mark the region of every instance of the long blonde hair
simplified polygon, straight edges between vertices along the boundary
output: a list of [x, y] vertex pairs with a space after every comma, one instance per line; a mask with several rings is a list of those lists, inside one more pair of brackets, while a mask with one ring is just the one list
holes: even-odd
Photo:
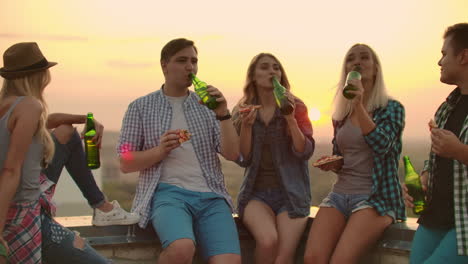
[[349, 49], [344, 58], [341, 72], [340, 76], [340, 80], [337, 86], [336, 93], [334, 99], [334, 111], [332, 117], [335, 120], [342, 120], [352, 112], [352, 107], [351, 100], [346, 99], [342, 94], [342, 89], [345, 85], [347, 72], [346, 71], [346, 59], [353, 48], [357, 46], [363, 46], [369, 49], [372, 55], [373, 60], [376, 68], [376, 73], [372, 90], [370, 95], [365, 106], [368, 112], [371, 112], [378, 108], [386, 106], [390, 98], [386, 91], [386, 87], [383, 76], [383, 72], [381, 63], [375, 51], [369, 46], [365, 44], [358, 43], [355, 44]]
[[8, 80], [9, 79], [4, 79], [3, 85], [0, 91], [0, 100], [2, 100], [9, 96], [31, 96], [37, 98], [43, 106], [43, 110], [40, 117], [38, 129], [36, 135], [38, 135], [44, 147], [43, 159], [42, 166], [45, 167], [52, 160], [54, 153], [54, 143], [46, 127], [48, 112], [47, 105], [44, 99], [43, 94], [44, 88], [50, 83], [51, 79], [49, 70], [44, 70], [19, 78]]

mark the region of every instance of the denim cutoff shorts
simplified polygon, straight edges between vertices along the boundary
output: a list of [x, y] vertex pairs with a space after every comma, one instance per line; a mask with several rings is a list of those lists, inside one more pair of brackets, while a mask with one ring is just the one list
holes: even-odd
[[[333, 192], [330, 192], [326, 198], [322, 202], [318, 207], [331, 207], [336, 209], [342, 213], [347, 220], [351, 215], [351, 214], [360, 210], [368, 208], [373, 208], [367, 201], [370, 195], [364, 194], [345, 194]], [[395, 213], [392, 211], [387, 212], [387, 213], [392, 219], [395, 223]]]
[[282, 189], [278, 188], [268, 188], [270, 189], [260, 190], [254, 190], [250, 199], [253, 200], [257, 200], [262, 202], [268, 205], [276, 215], [278, 215], [283, 212], [287, 211], [286, 202], [287, 200]]

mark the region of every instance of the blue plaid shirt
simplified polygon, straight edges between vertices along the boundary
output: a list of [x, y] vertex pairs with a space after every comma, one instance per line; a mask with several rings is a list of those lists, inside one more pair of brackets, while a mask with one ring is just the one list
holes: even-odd
[[[119, 154], [130, 151], [144, 151], [158, 146], [162, 135], [170, 129], [172, 118], [172, 107], [161, 89], [137, 99], [130, 104], [124, 117], [117, 149]], [[199, 97], [193, 92], [189, 91], [189, 95], [183, 104], [183, 109], [187, 122], [189, 130], [192, 135], [191, 140], [205, 178], [210, 189], [215, 193], [224, 197], [233, 210], [232, 201], [226, 189], [220, 161], [217, 153], [220, 153], [220, 125], [213, 111], [199, 103]], [[162, 161], [146, 169], [140, 171], [136, 194], [131, 211], [141, 214], [139, 226], [145, 228], [150, 218], [151, 201], [161, 175]]]
[[[377, 210], [380, 215], [386, 215], [389, 211], [393, 211], [397, 220], [406, 220], [406, 214], [398, 173], [399, 160], [402, 149], [402, 134], [405, 123], [405, 111], [403, 106], [396, 100], [389, 100], [387, 106], [374, 110], [373, 115], [373, 121], [376, 125], [375, 129], [367, 135], [364, 136], [365, 141], [372, 150], [374, 154], [374, 164], [372, 176], [373, 183], [371, 193], [367, 203]], [[345, 120], [338, 121], [333, 120], [334, 131], [335, 138], [337, 131], [343, 124]], [[333, 142], [333, 154], [341, 155], [336, 142], [334, 137]]]
[[[468, 255], [468, 166], [457, 160], [453, 160], [454, 184], [454, 213], [458, 252], [459, 255]], [[443, 128], [460, 98], [460, 89], [457, 88], [451, 92], [444, 103], [440, 106], [435, 115], [435, 121], [438, 127]], [[428, 184], [428, 200], [432, 199], [432, 193], [434, 180], [433, 175], [436, 154], [430, 151], [429, 160], [425, 161], [424, 171], [429, 171]], [[463, 144], [468, 144], [468, 115], [464, 121], [462, 128], [458, 137]]]

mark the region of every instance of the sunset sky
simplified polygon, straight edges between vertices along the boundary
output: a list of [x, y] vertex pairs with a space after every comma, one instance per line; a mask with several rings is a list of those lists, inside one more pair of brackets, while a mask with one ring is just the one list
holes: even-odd
[[60, 63], [51, 69], [52, 82], [45, 92], [51, 112], [85, 113], [91, 111], [105, 126], [107, 130], [118, 131], [125, 111], [129, 103], [137, 98], [160, 88], [163, 78], [159, 63], [160, 51], [163, 45], [173, 38], [184, 37], [194, 40], [199, 50], [199, 78], [223, 90], [231, 108], [240, 98], [248, 64], [253, 56], [261, 52], [271, 52], [279, 58], [285, 68], [292, 85], [292, 92], [304, 100], [309, 109], [313, 124], [317, 141], [331, 137], [331, 104], [344, 55], [352, 44], [359, 42], [368, 44], [374, 48], [382, 61], [385, 78], [390, 94], [402, 102], [406, 108], [407, 122], [404, 138], [429, 138], [427, 123], [439, 105], [453, 88], [440, 83], [438, 61], [442, 44], [442, 34], [447, 26], [468, 20], [468, 2], [464, 0], [418, 0], [302, 1], [248, 0], [226, 1], [158, 1], [83, 0], [77, 1], [51, 0], [2, 0], [0, 11], [0, 52], [17, 42], [37, 41], [47, 59]]

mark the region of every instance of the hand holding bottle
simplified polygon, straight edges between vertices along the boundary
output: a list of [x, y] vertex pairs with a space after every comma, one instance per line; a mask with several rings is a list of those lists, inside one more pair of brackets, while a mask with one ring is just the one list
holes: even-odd
[[[422, 181], [421, 177], [415, 170], [408, 156], [404, 156], [403, 159], [405, 171], [405, 178], [404, 182], [405, 184], [404, 188], [406, 189], [408, 199], [411, 198], [411, 203], [413, 206], [413, 212], [416, 214], [421, 214], [425, 210], [427, 205], [425, 197], [425, 190], [422, 185]], [[427, 180], [424, 181], [427, 182]]]
[[[0, 231], [0, 257], [4, 256], [4, 257], [8, 256], [9, 252], [9, 249], [8, 244], [4, 239], [2, 235], [3, 234], [3, 230], [1, 233]], [[1, 257], [0, 259], [1, 261]]]
[[[409, 208], [414, 208], [414, 206], [413, 202], [414, 198], [413, 197], [409, 195], [408, 189], [404, 182], [403, 184], [402, 182], [403, 197], [404, 197], [405, 206]], [[422, 172], [421, 173], [421, 183], [423, 191], [426, 192], [427, 190], [427, 185], [429, 172], [428, 171], [424, 171]]]
[[193, 73], [189, 73], [189, 77], [192, 81], [194, 88], [195, 91], [200, 98], [201, 103], [206, 106], [210, 109], [215, 109], [218, 107], [218, 103], [216, 99], [216, 97], [212, 96], [208, 90], [211, 86], [207, 85], [207, 83], [203, 81], [202, 81]]
[[357, 80], [361, 80], [362, 76], [360, 72], [361, 72], [362, 69], [361, 69], [360, 65], [356, 65], [353, 69], [352, 71], [351, 71], [347, 74], [345, 86], [343, 88], [343, 95], [345, 98], [350, 100], [354, 98], [355, 96], [356, 95], [350, 92], [353, 91], [357, 89], [357, 87], [350, 81]]
[[[97, 134], [95, 124], [93, 113], [89, 112], [87, 115], [84, 137], [84, 146], [87, 163], [88, 168], [93, 169], [98, 169], [100, 166], [100, 150], [99, 152], [100, 145], [95, 142], [96, 136]], [[100, 144], [100, 139], [99, 142]]]
[[286, 100], [288, 105], [292, 108], [291, 112], [289, 114], [285, 113], [283, 113], [283, 114], [286, 119], [290, 118], [294, 119], [295, 107], [295, 101], [294, 96], [290, 91], [286, 90], [284, 94]]
[[215, 87], [211, 85], [208, 85], [206, 90], [211, 97], [215, 98], [215, 99], [217, 103], [217, 107], [213, 109], [212, 109], [216, 114], [216, 116], [224, 116], [228, 114], [227, 102], [220, 90]]
[[284, 116], [289, 115], [294, 112], [294, 97], [289, 92], [279, 81], [276, 76], [272, 77], [273, 92], [277, 105], [280, 109], [281, 114], [286, 115]]
[[353, 96], [352, 97], [351, 99], [350, 99], [354, 105], [356, 105], [360, 103], [362, 104], [363, 102], [364, 88], [360, 79], [353, 79], [348, 81], [348, 83], [354, 87], [352, 90], [348, 90], [347, 93]]
[[[104, 129], [104, 126], [99, 122], [95, 119], [93, 119], [96, 133], [92, 140], [100, 149], [101, 146]], [[80, 134], [82, 139], [83, 139], [87, 130], [86, 123], [81, 133]]]

